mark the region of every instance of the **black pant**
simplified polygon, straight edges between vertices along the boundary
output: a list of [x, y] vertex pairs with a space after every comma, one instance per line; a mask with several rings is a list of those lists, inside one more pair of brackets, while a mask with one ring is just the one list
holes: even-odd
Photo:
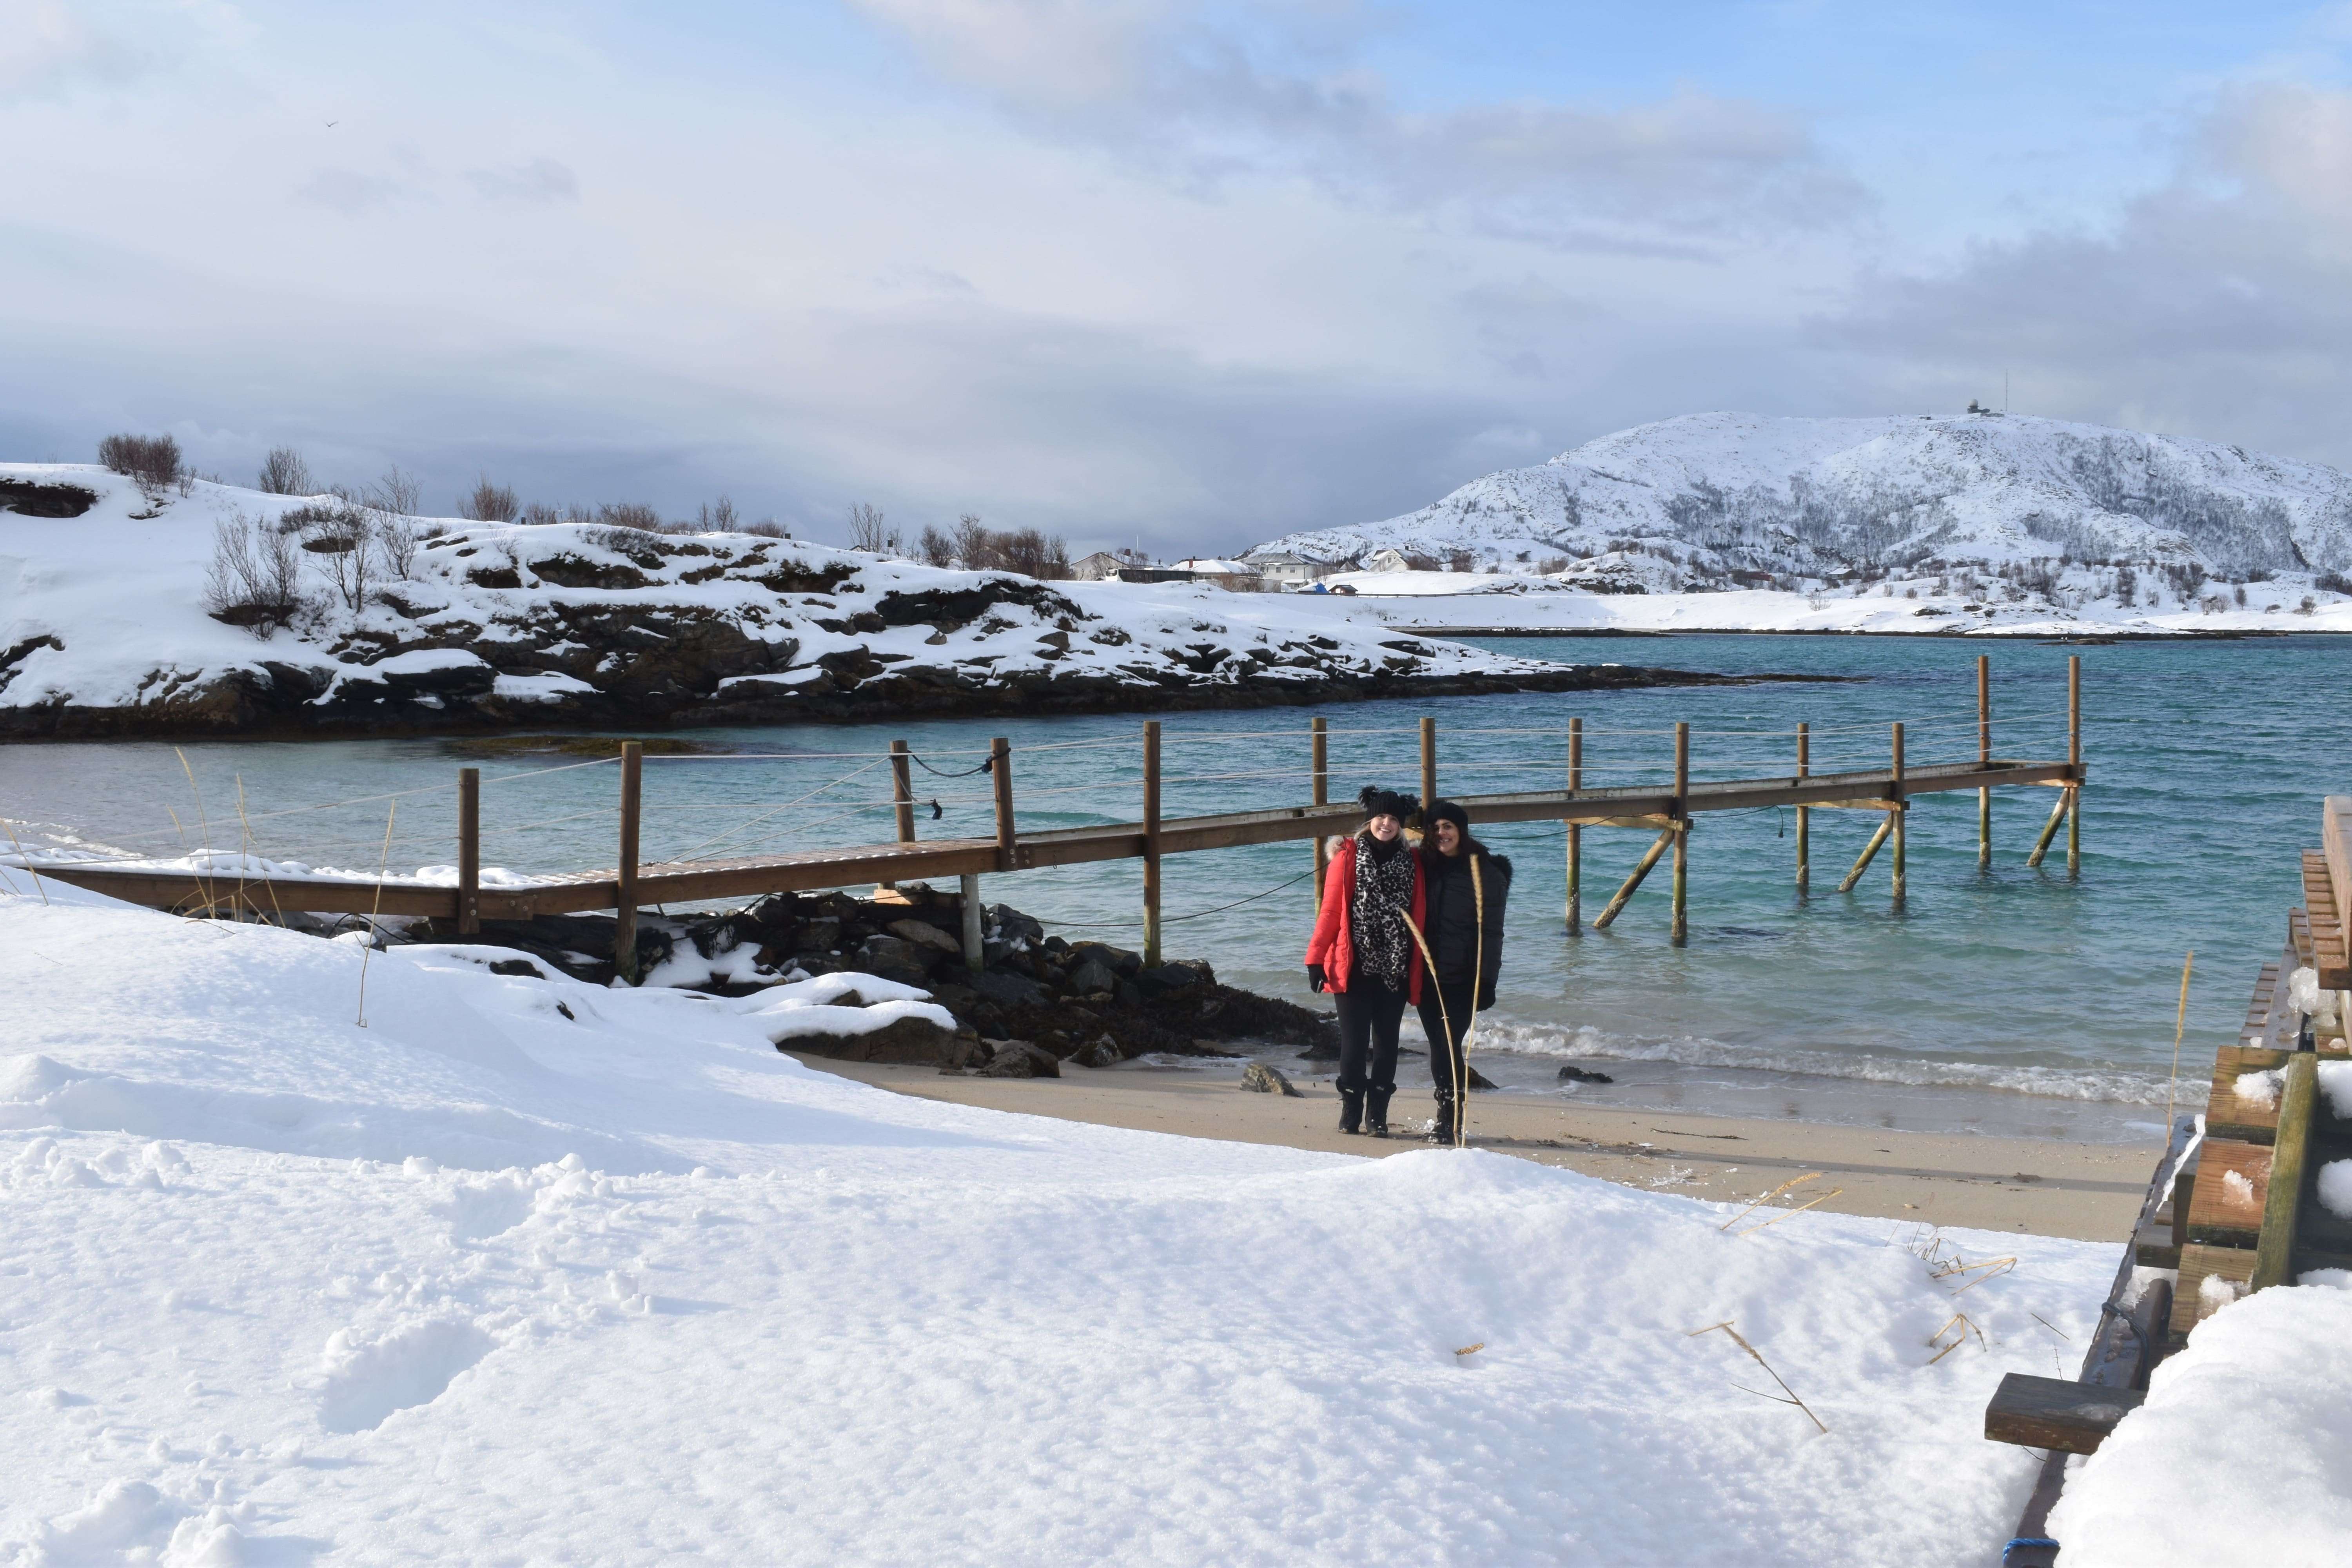
[[1430, 1067], [1438, 1100], [1453, 1100], [1458, 1085], [1467, 1085], [1461, 1044], [1474, 1019], [1475, 984], [1468, 980], [1433, 984], [1425, 978], [1418, 1014], [1430, 1045]]
[[1383, 1103], [1394, 1092], [1401, 1019], [1407, 997], [1404, 989], [1391, 989], [1367, 974], [1353, 975], [1349, 989], [1334, 995], [1342, 1042], [1337, 1087], [1342, 1095], [1360, 1095], [1369, 1091]]

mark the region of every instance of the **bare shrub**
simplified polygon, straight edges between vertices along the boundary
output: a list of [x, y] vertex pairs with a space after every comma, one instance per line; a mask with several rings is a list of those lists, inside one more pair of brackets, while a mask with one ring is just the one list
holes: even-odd
[[896, 531], [888, 528], [882, 510], [866, 502], [858, 502], [850, 507], [848, 530], [850, 549], [877, 554], [895, 552], [899, 543]]
[[934, 549], [942, 549], [949, 557], [967, 570], [1012, 572], [1045, 580], [1068, 579], [1072, 572], [1066, 541], [1059, 535], [1049, 536], [1035, 528], [1009, 531], [990, 530], [973, 513], [961, 516], [952, 536], [942, 536], [928, 529], [921, 548], [928, 562]]
[[361, 506], [347, 502], [332, 508], [304, 509], [316, 513], [303, 527], [301, 549], [310, 555], [313, 566], [329, 584], [332, 597], [355, 615], [363, 607], [380, 574], [381, 532], [378, 515]]
[[2245, 606], [2247, 603], [2246, 588], [2242, 583], [2234, 586], [2233, 596], [2235, 605], [2242, 607]]
[[146, 437], [120, 433], [105, 437], [99, 445], [99, 460], [106, 468], [132, 479], [151, 500], [159, 495], [164, 488], [180, 484], [185, 478], [180, 447], [172, 436]]
[[771, 518], [742, 525], [737, 531], [745, 534], [769, 538], [790, 540], [793, 536], [791, 532]]
[[945, 568], [952, 565], [956, 556], [955, 540], [934, 526], [926, 525], [918, 543], [918, 553], [923, 563], [933, 567]]
[[256, 488], [264, 493], [294, 496], [304, 496], [319, 493], [319, 489], [299, 449], [282, 446], [268, 452], [258, 472]]
[[1568, 556], [1548, 556], [1537, 564], [1536, 571], [1539, 575], [1553, 575], [1566, 571], [1570, 563]]
[[1434, 572], [1439, 570], [1441, 564], [1437, 558], [1424, 553], [1409, 552], [1403, 555], [1407, 567], [1412, 570], [1421, 572]]
[[461, 498], [458, 506], [459, 515], [473, 521], [497, 522], [511, 522], [523, 514], [513, 488], [493, 484], [484, 474], [471, 493]]
[[653, 507], [639, 502], [604, 503], [598, 507], [596, 521], [601, 526], [611, 529], [625, 529], [652, 533], [663, 531], [665, 524], [659, 514]]
[[374, 532], [376, 544], [385, 574], [395, 579], [406, 579], [412, 576], [416, 555], [426, 535], [411, 518], [394, 512], [381, 512], [376, 516]]
[[1457, 547], [1449, 551], [1444, 558], [1447, 571], [1459, 574], [1467, 574], [1474, 571], [1476, 561], [1475, 553], [1468, 549]]
[[1003, 563], [997, 552], [995, 543], [996, 535], [985, 526], [976, 514], [961, 514], [952, 536], [954, 556], [964, 569], [975, 571], [1001, 569]]
[[418, 515], [422, 509], [422, 480], [394, 464], [367, 489], [365, 503], [380, 512], [404, 517]]
[[696, 528], [698, 531], [732, 532], [740, 531], [737, 510], [730, 498], [723, 494], [713, 503], [705, 503], [699, 508]]
[[1034, 578], [1052, 580], [1067, 579], [1071, 573], [1066, 542], [1058, 536], [1046, 536], [1035, 527], [998, 534], [999, 552], [1004, 569]]
[[292, 622], [307, 605], [300, 589], [300, 552], [292, 536], [238, 513], [215, 524], [215, 547], [206, 579], [204, 602], [206, 612], [218, 620], [243, 626], [256, 637], [267, 639], [278, 626]]

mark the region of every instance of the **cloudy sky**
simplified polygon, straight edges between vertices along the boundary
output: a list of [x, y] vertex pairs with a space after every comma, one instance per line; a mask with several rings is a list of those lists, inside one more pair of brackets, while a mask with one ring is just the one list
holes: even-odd
[[295, 444], [322, 476], [362, 483], [393, 461], [422, 474], [436, 510], [484, 472], [546, 501], [647, 500], [676, 515], [717, 494], [833, 538], [850, 502], [869, 500], [913, 528], [961, 513], [1176, 553], [1403, 512], [1468, 479], [1646, 420], [1719, 407], [1798, 415], [1951, 411], [2010, 387], [2017, 410], [2206, 437], [2352, 467], [2352, 5], [1849, 2], [1577, 5], [1557, 0], [791, 0], [696, 6], [419, 0], [383, 8], [208, 0], [0, 0], [0, 458], [83, 461], [110, 429], [172, 430], [198, 467], [243, 482], [270, 446]]

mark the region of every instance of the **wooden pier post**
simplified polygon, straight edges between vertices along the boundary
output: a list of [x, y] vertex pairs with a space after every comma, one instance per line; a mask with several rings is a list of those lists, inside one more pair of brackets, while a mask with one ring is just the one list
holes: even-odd
[[1838, 886], [1837, 890], [1841, 894], [1850, 892], [1858, 882], [1874, 858], [1891, 833], [1895, 814], [1890, 812], [1886, 818], [1880, 823], [1850, 871]]
[[2028, 868], [2039, 868], [2069, 808], [2072, 793], [2072, 785], [2062, 787], [2050, 816], [2041, 831], [2026, 862]]
[[2080, 868], [2079, 807], [2081, 753], [2081, 656], [2069, 656], [2069, 737], [2068, 758], [2070, 766], [2076, 770], [2075, 782], [2069, 785], [2063, 796], [2067, 810], [2068, 868], [2070, 876], [2078, 874]]
[[1906, 896], [1906, 832], [1907, 803], [1904, 791], [1905, 754], [1905, 734], [1903, 722], [1897, 721], [1892, 725], [1892, 768], [1894, 809], [1889, 813], [1893, 839], [1892, 895], [1898, 902]]
[[2316, 1093], [2316, 1055], [2300, 1049], [2288, 1058], [2285, 1065], [2272, 1160], [2251, 1285], [2256, 1290], [2291, 1282], [2290, 1252], [2294, 1244]]
[[461, 935], [479, 932], [479, 837], [480, 769], [470, 767], [460, 769], [458, 799], [457, 930]]
[[[1977, 660], [1977, 680], [1979, 745], [1979, 767], [1988, 765], [1991, 758], [1989, 657], [1980, 655]], [[1979, 788], [1978, 812], [1979, 837], [1979, 864], [1980, 870], [1989, 870], [1991, 861], [1990, 821], [1991, 817], [1991, 788], [1988, 785]]]
[[1686, 721], [1676, 721], [1675, 732], [1674, 837], [1674, 859], [1672, 870], [1672, 909], [1670, 942], [1677, 947], [1686, 942], [1687, 845], [1690, 825], [1686, 805], [1688, 789], [1689, 727]]
[[[894, 739], [889, 746], [897, 842], [902, 845], [911, 845], [916, 841], [908, 742]], [[898, 884], [894, 879], [885, 880], [878, 884], [880, 889], [895, 889]]]
[[1423, 716], [1420, 721], [1421, 773], [1421, 799], [1423, 811], [1424, 828], [1427, 825], [1426, 809], [1436, 797], [1436, 755], [1435, 721], [1433, 716]]
[[622, 744], [621, 785], [616, 910], [614, 955], [617, 974], [632, 985], [639, 982], [636, 945], [636, 890], [639, 846], [642, 768], [642, 745], [632, 740]]
[[[1801, 895], [1810, 892], [1809, 842], [1810, 807], [1801, 805], [1794, 807], [1796, 844], [1796, 886]], [[1801, 781], [1810, 776], [1810, 738], [1808, 723], [1801, 721], [1797, 726], [1797, 778]]]
[[1143, 940], [1145, 965], [1157, 968], [1161, 963], [1160, 900], [1160, 723], [1157, 720], [1145, 721], [1143, 736]]
[[963, 956], [968, 970], [976, 975], [983, 970], [984, 962], [980, 875], [968, 873], [961, 876], [960, 884]]
[[1593, 923], [1594, 931], [1605, 930], [1610, 926], [1657, 862], [1670, 843], [1678, 837], [1676, 827], [1670, 826], [1662, 832]]
[[[1567, 932], [1571, 935], [1580, 935], [1580, 823], [1571, 821], [1567, 824], [1565, 920]], [[1568, 784], [1571, 796], [1580, 790], [1582, 762], [1582, 733], [1580, 718], [1572, 718], [1570, 724]]]
[[1014, 868], [1015, 845], [1015, 828], [1009, 739], [999, 737], [992, 740], [989, 767], [992, 778], [997, 838], [997, 869], [1008, 872]]
[[[1312, 801], [1315, 805], [1328, 805], [1328, 734], [1327, 720], [1319, 715], [1311, 721], [1310, 742]], [[1313, 894], [1318, 911], [1328, 862], [1329, 835], [1318, 829], [1313, 840], [1314, 885]]]

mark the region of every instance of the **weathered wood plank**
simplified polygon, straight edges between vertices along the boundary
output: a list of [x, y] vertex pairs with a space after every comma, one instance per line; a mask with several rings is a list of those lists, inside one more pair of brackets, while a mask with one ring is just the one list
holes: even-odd
[[2265, 1145], [2274, 1143], [2279, 1101], [2274, 1094], [2268, 1101], [2242, 1097], [2237, 1091], [2240, 1079], [2245, 1076], [2274, 1070], [2285, 1066], [2287, 1052], [2238, 1044], [2218, 1047], [2207, 1110], [2209, 1134], [2218, 1139]]
[[2315, 963], [2322, 990], [2352, 990], [2352, 962], [2347, 962], [2344, 921], [2338, 910], [2338, 897], [2324, 849], [2306, 849], [2302, 856], [2302, 883], [2307, 919], [2310, 926]]
[[2200, 1151], [2200, 1167], [2188, 1216], [2188, 1239], [2190, 1244], [2216, 1247], [2253, 1247], [2261, 1235], [2273, 1156], [2273, 1149], [2247, 1142], [2208, 1137]]
[[1985, 1412], [1984, 1435], [1993, 1441], [2076, 1454], [2094, 1454], [2124, 1416], [2143, 1405], [2146, 1395], [2141, 1392], [2012, 1373], [2006, 1374]]
[[2269, 1173], [2253, 1285], [2258, 1289], [2290, 1281], [2291, 1255], [2295, 1237], [2305, 1167], [2316, 1097], [2316, 1058], [2312, 1053], [2298, 1053], [2289, 1058], [2280, 1102], [2276, 1138]]
[[2205, 1303], [2203, 1283], [2209, 1278], [2223, 1279], [2242, 1286], [2251, 1285], [2257, 1258], [2252, 1248], [2204, 1246], [2193, 1242], [2182, 1247], [2179, 1282], [2174, 1295], [2169, 1329], [2175, 1337], [2184, 1336], [2218, 1307]]

